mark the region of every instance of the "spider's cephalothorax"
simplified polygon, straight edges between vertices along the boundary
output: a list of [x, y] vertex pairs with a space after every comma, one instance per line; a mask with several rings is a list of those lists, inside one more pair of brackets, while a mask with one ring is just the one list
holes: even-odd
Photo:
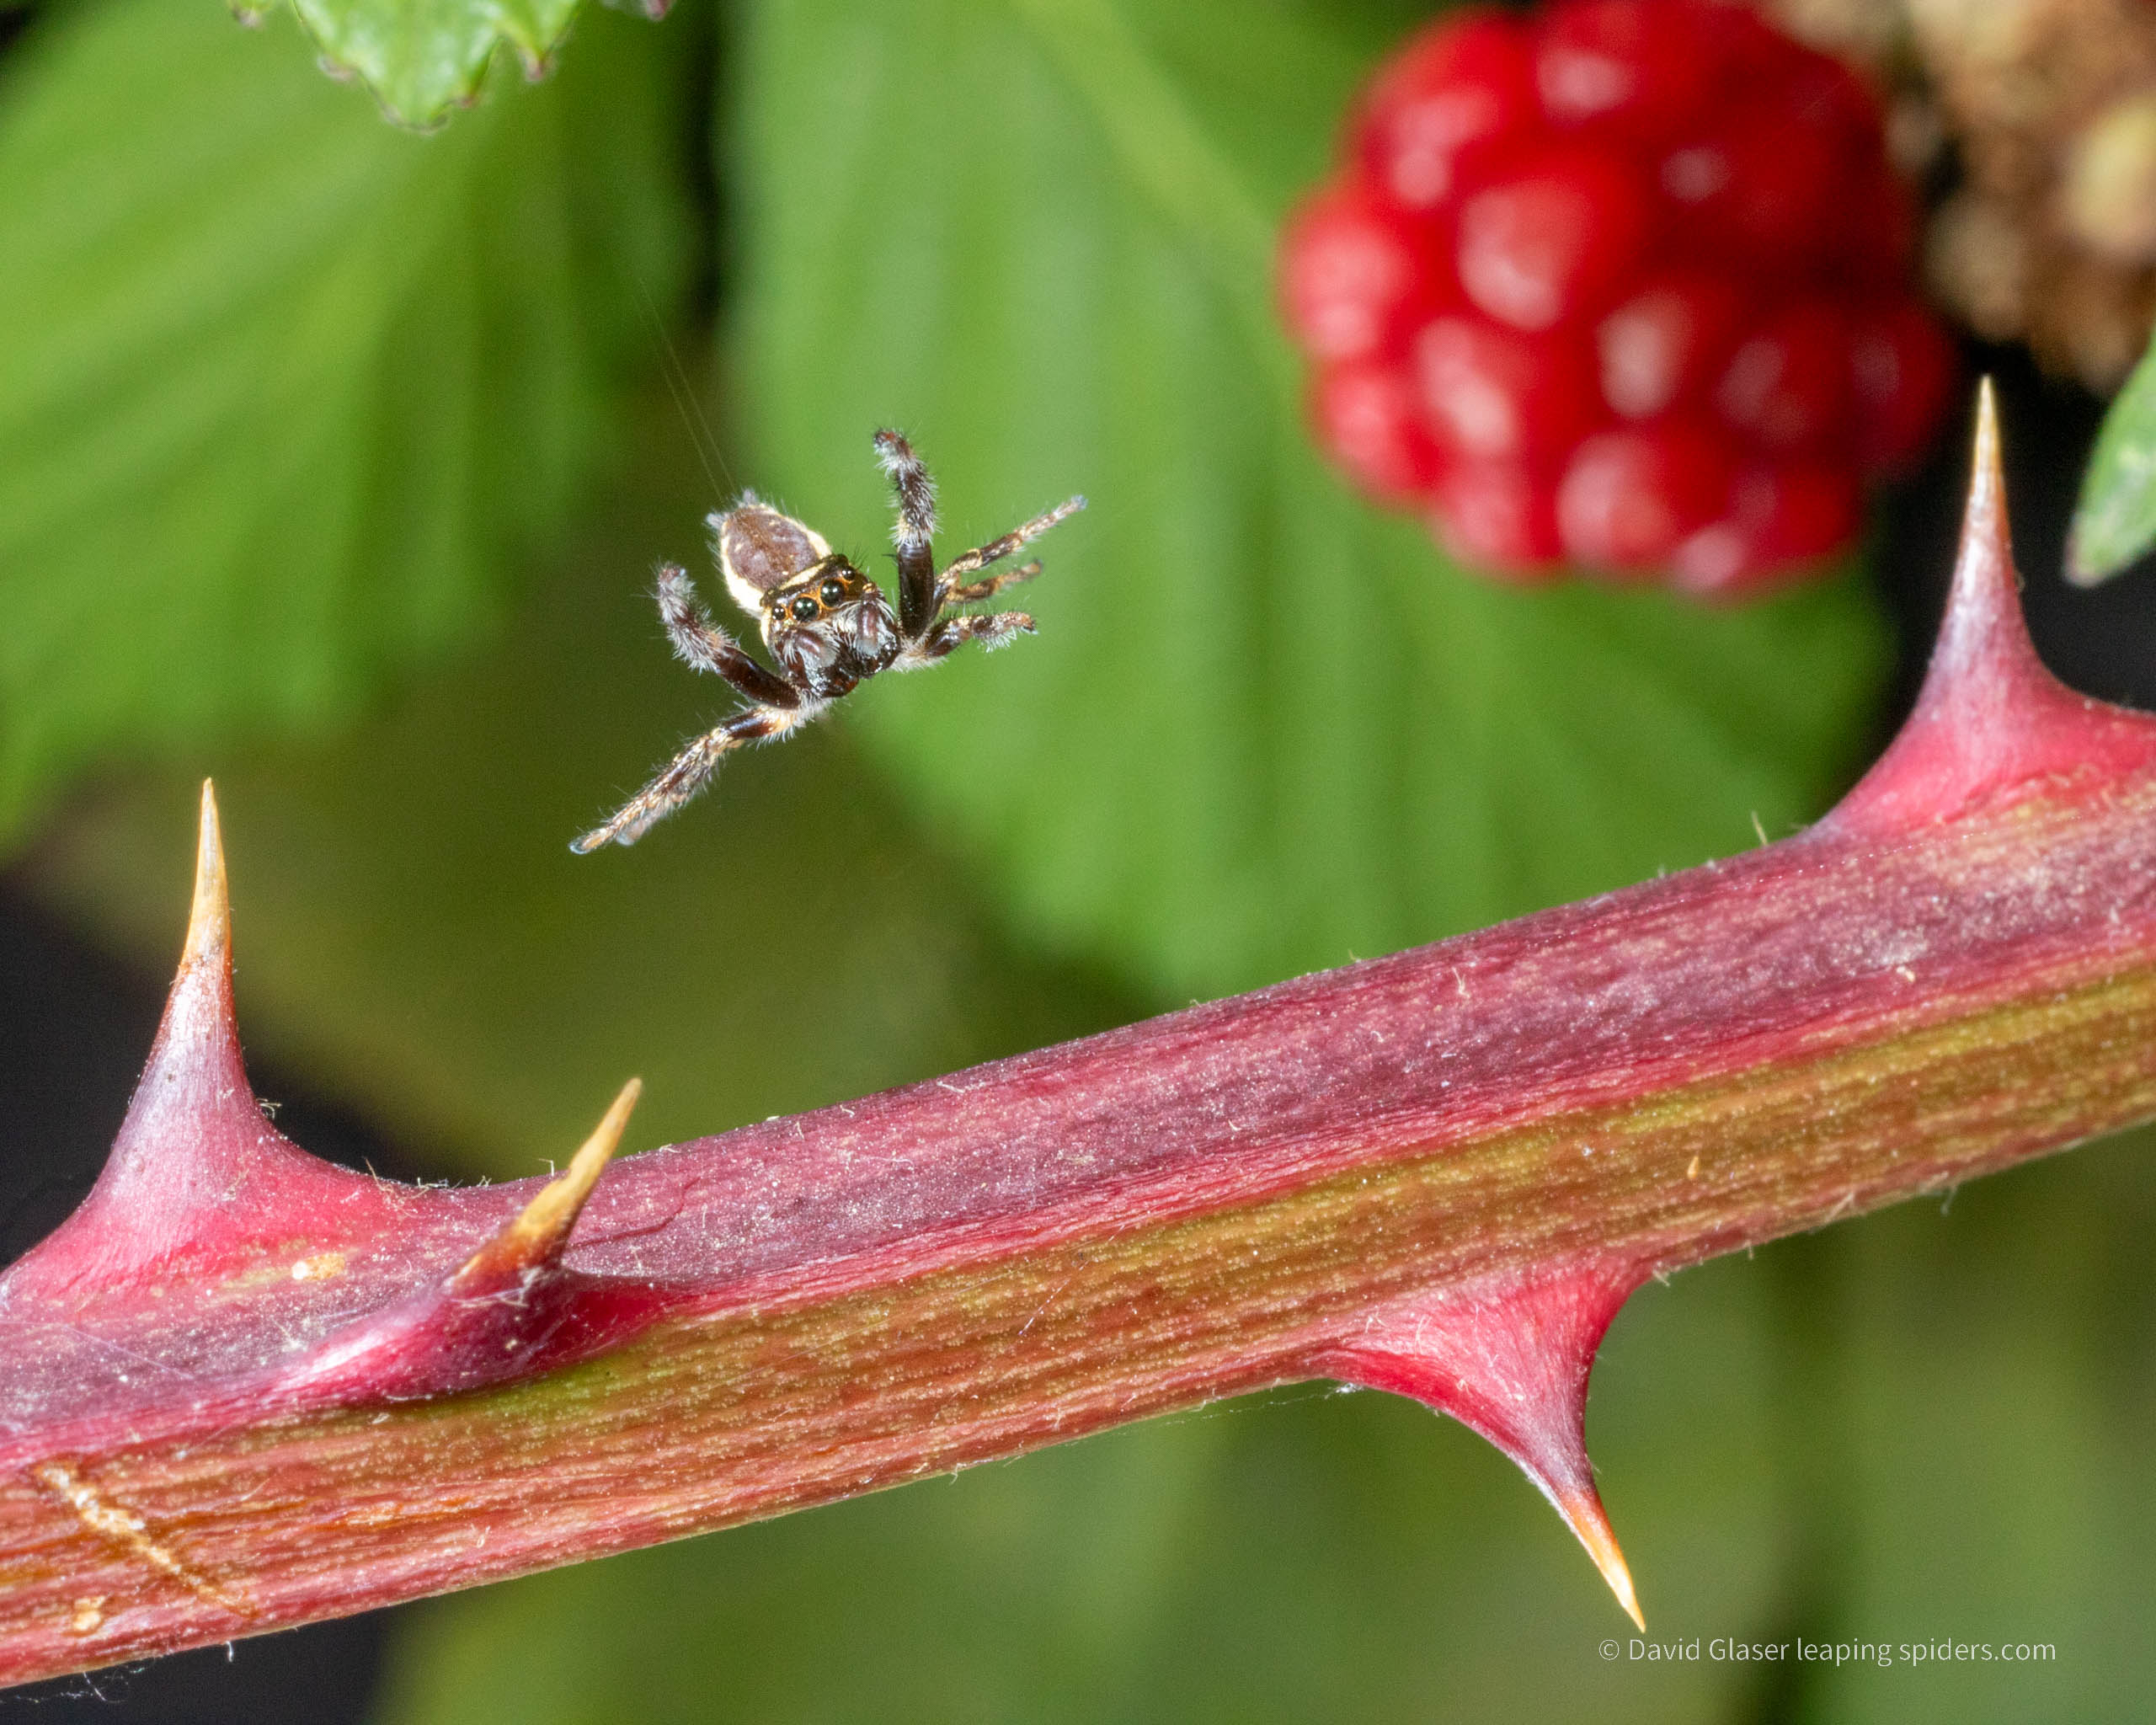
[[813, 563], [802, 574], [771, 590], [760, 610], [759, 620], [763, 640], [788, 679], [814, 697], [829, 700], [845, 695], [864, 679], [891, 666], [901, 648], [899, 621], [878, 587], [841, 555], [834, 554]]
[[666, 563], [659, 571], [656, 600], [676, 654], [693, 667], [723, 676], [749, 703], [711, 731], [689, 742], [652, 781], [603, 825], [574, 841], [572, 849], [584, 853], [608, 842], [628, 844], [704, 787], [725, 754], [748, 743], [778, 738], [815, 718], [865, 680], [886, 669], [909, 670], [938, 662], [969, 639], [992, 649], [1035, 628], [1031, 617], [1018, 612], [949, 614], [953, 606], [981, 601], [1039, 572], [1038, 562], [969, 581], [1085, 505], [1078, 496], [935, 569], [931, 543], [935, 523], [933, 483], [903, 436], [878, 431], [874, 446], [896, 493], [899, 515], [894, 534], [899, 601], [895, 612], [877, 585], [810, 528], [746, 493], [734, 509], [709, 516], [713, 552], [734, 599], [756, 622], [776, 670], [758, 661], [708, 617], [683, 569]]

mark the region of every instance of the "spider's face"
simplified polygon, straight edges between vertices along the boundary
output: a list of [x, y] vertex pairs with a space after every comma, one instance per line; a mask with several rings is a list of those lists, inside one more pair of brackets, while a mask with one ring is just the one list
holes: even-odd
[[763, 640], [789, 676], [815, 696], [830, 699], [846, 693], [861, 681], [889, 666], [900, 648], [898, 621], [878, 586], [840, 554], [827, 554], [765, 594], [758, 616]]

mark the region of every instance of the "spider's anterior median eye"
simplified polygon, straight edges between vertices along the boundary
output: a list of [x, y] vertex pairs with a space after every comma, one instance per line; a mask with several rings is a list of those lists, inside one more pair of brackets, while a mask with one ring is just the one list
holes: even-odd
[[798, 621], [804, 622], [812, 621], [819, 614], [816, 600], [805, 593], [793, 599], [789, 608], [793, 617]]
[[846, 597], [846, 590], [844, 582], [835, 577], [826, 577], [819, 585], [819, 595], [825, 606], [834, 606], [842, 602]]

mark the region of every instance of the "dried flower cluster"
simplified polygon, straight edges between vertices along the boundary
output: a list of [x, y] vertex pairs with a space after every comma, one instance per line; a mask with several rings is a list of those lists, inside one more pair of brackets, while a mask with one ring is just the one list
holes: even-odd
[[2116, 387], [2148, 344], [2156, 313], [2156, 9], [2142, 0], [1766, 0], [1790, 28], [1894, 81], [1899, 93], [1892, 132], [1907, 168], [1944, 179], [1947, 195], [1929, 220], [1926, 273], [1937, 296], [1988, 340], [2026, 340], [2047, 367], [2105, 393]]

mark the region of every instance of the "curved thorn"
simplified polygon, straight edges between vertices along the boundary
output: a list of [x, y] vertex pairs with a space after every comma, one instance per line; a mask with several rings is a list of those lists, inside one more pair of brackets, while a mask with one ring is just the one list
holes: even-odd
[[1599, 1498], [1585, 1445], [1583, 1415], [1593, 1361], [1609, 1323], [1646, 1272], [1637, 1261], [1614, 1258], [1543, 1273], [1514, 1272], [1427, 1290], [1365, 1313], [1351, 1333], [1313, 1353], [1309, 1364], [1315, 1373], [1364, 1386], [1411, 1397], [1465, 1423], [1506, 1455], [1556, 1509], [1589, 1555], [1624, 1610], [1644, 1628], [1633, 1583]]

